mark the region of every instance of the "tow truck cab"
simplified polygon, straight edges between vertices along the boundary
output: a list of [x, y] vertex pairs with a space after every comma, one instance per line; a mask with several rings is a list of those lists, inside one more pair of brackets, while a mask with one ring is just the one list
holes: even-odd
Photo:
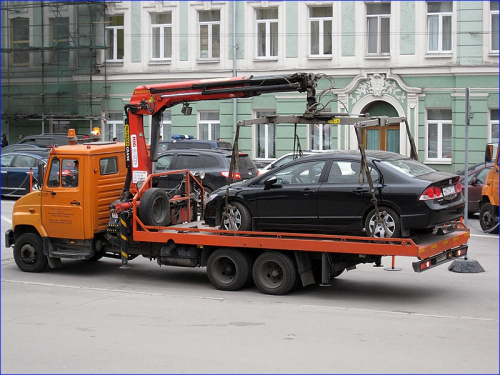
[[13, 232], [6, 232], [6, 242], [12, 245], [19, 236], [26, 232], [37, 233], [42, 237], [44, 254], [62, 255], [78, 259], [88, 259], [92, 254], [99, 239], [106, 231], [109, 218], [109, 205], [120, 197], [126, 176], [124, 143], [108, 142], [92, 142], [92, 143], [63, 146], [51, 150], [41, 188], [21, 198], [14, 204], [12, 222]]
[[498, 223], [499, 197], [500, 192], [499, 189], [499, 154], [500, 148], [494, 146], [498, 145], [489, 144], [486, 146], [485, 157], [485, 162], [492, 162], [495, 152], [496, 147], [496, 155], [494, 168], [488, 173], [482, 192], [480, 211], [480, 225], [484, 232], [498, 233]]

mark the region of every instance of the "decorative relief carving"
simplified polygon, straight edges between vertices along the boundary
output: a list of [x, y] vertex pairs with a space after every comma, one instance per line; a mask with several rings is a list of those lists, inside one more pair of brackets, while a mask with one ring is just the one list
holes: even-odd
[[381, 97], [385, 95], [389, 95], [403, 103], [406, 98], [406, 94], [399, 86], [395, 80], [386, 80], [386, 75], [384, 74], [375, 73], [375, 74], [368, 75], [368, 79], [361, 81], [357, 88], [349, 97], [353, 105], [357, 103], [359, 100], [368, 95], [372, 95], [376, 97]]

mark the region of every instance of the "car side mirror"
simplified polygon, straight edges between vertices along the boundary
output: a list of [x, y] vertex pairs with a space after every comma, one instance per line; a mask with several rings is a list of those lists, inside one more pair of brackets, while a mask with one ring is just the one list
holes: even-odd
[[488, 145], [486, 146], [485, 155], [485, 162], [488, 163], [492, 162], [493, 156], [493, 145]]
[[268, 189], [273, 185], [275, 185], [276, 184], [278, 180], [276, 176], [272, 176], [264, 182], [265, 188]]
[[470, 183], [469, 184], [473, 186], [477, 185], [477, 179], [478, 178], [474, 177], [470, 180]]

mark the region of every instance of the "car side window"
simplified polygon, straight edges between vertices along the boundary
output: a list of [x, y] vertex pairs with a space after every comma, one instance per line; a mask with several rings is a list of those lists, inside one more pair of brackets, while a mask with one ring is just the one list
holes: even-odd
[[281, 170], [275, 173], [274, 176], [276, 176], [278, 180], [278, 184], [309, 184], [318, 183], [324, 167], [326, 162], [323, 160], [314, 160], [292, 165]]
[[170, 154], [168, 155], [164, 155], [159, 158], [158, 159], [156, 167], [157, 171], [163, 171], [171, 169], [170, 166], [172, 161], [173, 155], [174, 154]]
[[204, 167], [207, 168], [219, 167], [219, 163], [217, 159], [217, 158], [211, 155], [201, 155]]
[[[327, 183], [340, 184], [357, 184], [364, 181], [363, 176], [360, 176], [361, 163], [357, 161], [333, 161], [332, 165], [329, 172]], [[379, 177], [377, 171], [373, 168], [369, 166], [370, 174], [373, 182], [377, 182]]]
[[35, 159], [29, 156], [25, 155], [18, 155], [14, 160], [12, 164], [13, 167], [22, 168], [26, 168], [35, 167]]
[[1, 167], [11, 167], [11, 164], [15, 155], [6, 155], [1, 157]]
[[476, 178], [476, 183], [479, 184], [484, 184], [486, 180], [486, 177], [489, 172], [492, 169], [490, 168], [483, 168], [479, 173]]
[[179, 154], [177, 158], [176, 164], [176, 168], [179, 169], [184, 169], [201, 168], [201, 161], [198, 155], [185, 155]]

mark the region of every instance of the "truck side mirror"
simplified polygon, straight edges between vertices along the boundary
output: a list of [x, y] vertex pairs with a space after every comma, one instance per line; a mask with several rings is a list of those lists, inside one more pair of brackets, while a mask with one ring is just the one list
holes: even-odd
[[493, 145], [488, 145], [486, 146], [485, 155], [485, 162], [488, 163], [492, 162], [493, 154]]
[[36, 177], [38, 189], [41, 189], [42, 187], [44, 174], [45, 168], [45, 164], [41, 163], [38, 165], [37, 172], [37, 179]]

